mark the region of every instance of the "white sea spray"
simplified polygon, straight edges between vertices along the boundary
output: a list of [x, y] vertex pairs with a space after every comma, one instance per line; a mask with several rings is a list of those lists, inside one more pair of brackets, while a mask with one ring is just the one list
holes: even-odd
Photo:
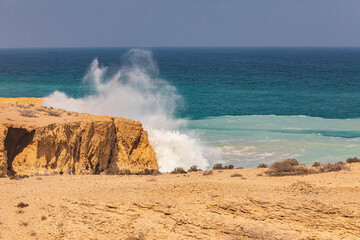
[[132, 49], [124, 56], [125, 64], [114, 74], [109, 77], [108, 72], [106, 67], [100, 65], [98, 59], [94, 59], [89, 68], [84, 78], [84, 83], [91, 84], [95, 93], [80, 99], [71, 98], [62, 92], [56, 91], [44, 99], [45, 105], [77, 112], [83, 112], [101, 115], [108, 115], [128, 118], [142, 122], [144, 127], [149, 132], [149, 140], [155, 150], [159, 165], [160, 171], [170, 171], [176, 167], [188, 168], [192, 165], [196, 165], [200, 168], [204, 169], [208, 167], [208, 162], [204, 155], [206, 147], [193, 135], [179, 130], [186, 124], [186, 119], [180, 119], [175, 117], [175, 112], [181, 98], [177, 93], [176, 88], [164, 80], [158, 77], [158, 69], [156, 64], [153, 60], [151, 52], [139, 49]]

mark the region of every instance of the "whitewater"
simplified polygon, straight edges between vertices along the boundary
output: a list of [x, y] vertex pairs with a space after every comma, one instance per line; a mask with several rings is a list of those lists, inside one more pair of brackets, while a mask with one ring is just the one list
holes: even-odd
[[153, 60], [151, 52], [139, 49], [133, 49], [124, 55], [124, 64], [114, 75], [110, 76], [106, 75], [107, 71], [106, 67], [100, 65], [98, 59], [93, 60], [87, 73], [83, 79], [84, 83], [90, 83], [94, 90], [94, 94], [79, 99], [71, 98], [62, 92], [56, 91], [44, 99], [44, 105], [62, 109], [84, 113], [89, 113], [99, 115], [108, 115], [127, 118], [142, 122], [149, 135], [149, 140], [155, 151], [158, 160], [159, 170], [165, 172], [170, 171], [177, 167], [188, 168], [193, 165], [197, 165], [200, 168], [206, 169], [209, 165], [207, 160], [204, 155], [206, 147], [190, 132], [180, 132], [179, 129], [186, 124], [186, 120], [174, 117], [177, 105], [181, 98], [177, 93], [175, 88], [168, 83], [158, 77], [158, 69], [156, 64]]

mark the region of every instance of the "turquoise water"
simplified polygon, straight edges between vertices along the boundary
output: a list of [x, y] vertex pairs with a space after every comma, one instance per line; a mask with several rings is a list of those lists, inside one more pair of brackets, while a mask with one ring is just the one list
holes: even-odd
[[[157, 68], [146, 73], [153, 79], [162, 79], [175, 88], [175, 94], [179, 97], [170, 112], [178, 119], [187, 119], [186, 124], [181, 126], [180, 130], [197, 138], [207, 147], [204, 151], [209, 166], [216, 162], [230, 163], [252, 168], [261, 162], [270, 162], [290, 157], [294, 157], [305, 163], [337, 161], [358, 155], [360, 148], [360, 93], [360, 48], [156, 48], [150, 49], [153, 61]], [[120, 69], [129, 64], [128, 49], [121, 48], [90, 49], [0, 49], [0, 97], [45, 97], [56, 91], [60, 91], [73, 98], [84, 98], [98, 93], [93, 83], [84, 81], [84, 77], [89, 70], [90, 65], [96, 57], [101, 65], [107, 68], [101, 80], [111, 79]], [[152, 85], [152, 92], [156, 92], [158, 85]], [[114, 111], [114, 115], [121, 115], [122, 111]], [[136, 116], [129, 113], [128, 117]], [[122, 114], [127, 116], [127, 111]]]

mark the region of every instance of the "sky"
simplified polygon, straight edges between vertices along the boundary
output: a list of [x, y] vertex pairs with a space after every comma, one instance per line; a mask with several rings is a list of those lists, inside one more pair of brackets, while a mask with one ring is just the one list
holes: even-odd
[[200, 47], [219, 46], [321, 46], [327, 47], [336, 46], [360, 46], [360, 0], [354, 0], [206, 0], [86, 0], [0, 0], [0, 48], [76, 47], [179, 47], [196, 46]]

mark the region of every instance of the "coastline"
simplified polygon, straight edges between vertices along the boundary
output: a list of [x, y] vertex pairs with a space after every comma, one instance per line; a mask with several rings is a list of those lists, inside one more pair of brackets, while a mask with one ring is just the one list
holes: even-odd
[[[282, 172], [278, 175], [267, 174], [268, 168], [223, 169], [219, 170], [189, 172], [185, 174], [161, 174], [139, 175], [133, 174], [105, 175], [90, 171], [77, 174], [59, 175], [57, 171], [49, 172], [35, 171], [22, 177], [0, 178], [0, 239], [149, 239], [317, 239], [358, 239], [360, 235], [360, 206], [357, 201], [360, 197], [360, 163], [335, 163], [342, 168], [333, 172], [322, 172], [320, 167], [296, 165], [294, 175]], [[22, 109], [30, 110], [43, 108], [41, 98], [0, 98], [0, 106], [5, 111], [0, 111], [4, 126], [14, 125], [13, 119], [24, 128], [44, 129], [48, 126], [91, 121], [99, 122], [108, 121], [110, 117], [76, 113], [53, 109], [49, 117], [49, 109], [36, 110], [37, 117], [17, 116]], [[134, 121], [118, 118], [122, 121], [141, 126]], [[18, 167], [25, 166], [19, 161]]]

